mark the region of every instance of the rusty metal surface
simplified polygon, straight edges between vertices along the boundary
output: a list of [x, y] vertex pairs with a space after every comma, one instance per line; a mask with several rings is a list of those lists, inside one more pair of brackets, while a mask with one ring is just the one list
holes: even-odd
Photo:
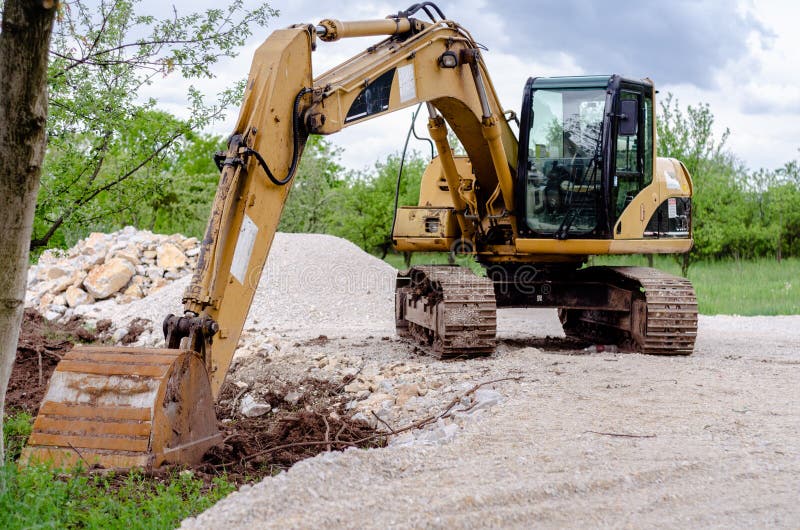
[[48, 461], [54, 466], [99, 465], [107, 467], [157, 466], [167, 462], [191, 462], [199, 460], [207, 449], [221, 441], [221, 436], [217, 430], [209, 381], [202, 359], [196, 353], [186, 350], [76, 346], [59, 364], [54, 372], [28, 442], [21, 458], [21, 462]]
[[587, 310], [560, 308], [559, 313], [565, 333], [571, 337], [603, 344], [619, 344], [623, 349], [657, 355], [687, 355], [692, 354], [697, 334], [697, 302], [694, 290], [689, 280], [655, 269], [643, 267], [598, 267], [589, 272], [593, 277], [627, 290], [631, 293], [630, 310]]
[[496, 344], [496, 311], [494, 291], [492, 281], [477, 276], [468, 269], [462, 267], [442, 266], [417, 266], [404, 273], [398, 273], [398, 286], [396, 292], [396, 320], [398, 334], [411, 340], [433, 354], [442, 358], [483, 355], [493, 354]]

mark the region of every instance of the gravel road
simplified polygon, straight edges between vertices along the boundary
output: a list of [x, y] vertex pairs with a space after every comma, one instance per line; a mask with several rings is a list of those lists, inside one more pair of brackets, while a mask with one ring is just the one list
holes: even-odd
[[[295, 465], [291, 470], [235, 493], [195, 519], [184, 520], [183, 528], [495, 528], [562, 527], [800, 527], [800, 317], [701, 317], [697, 347], [693, 356], [676, 358], [575, 351], [563, 340], [545, 338], [563, 336], [553, 310], [500, 310], [498, 316], [499, 351], [492, 358], [444, 363], [413, 355], [412, 348], [399, 341], [381, 339], [388, 332], [384, 317], [320, 346], [318, 350], [385, 363], [396, 359], [465, 374], [461, 381], [476, 383], [513, 376], [521, 379], [491, 384], [503, 397], [503, 402], [462, 423], [451, 442], [397, 444], [384, 449], [326, 453]], [[305, 346], [302, 355], [314, 355], [314, 346]], [[304, 332], [292, 330], [285, 338], [300, 337]]]
[[[184, 528], [306, 528], [635, 527], [800, 528], [800, 317], [701, 317], [696, 352], [690, 357], [658, 357], [606, 352], [590, 354], [564, 339], [554, 310], [499, 310], [497, 353], [490, 358], [446, 362], [432, 359], [394, 336], [393, 299], [395, 269], [348, 242], [331, 236], [308, 234], [278, 234], [250, 311], [229, 376], [255, 404], [263, 389], [292, 382], [300, 393], [307, 378], [339, 382], [348, 377], [340, 403], [358, 419], [399, 428], [430, 416], [444, 416], [434, 424], [393, 437], [388, 448], [323, 454], [232, 495], [197, 518], [184, 521]], [[122, 333], [133, 318], [149, 319], [153, 329], [144, 331], [134, 346], [154, 346], [163, 342], [159, 325], [166, 314], [180, 312], [187, 276], [127, 305], [108, 300], [75, 308], [89, 319], [110, 318]]]

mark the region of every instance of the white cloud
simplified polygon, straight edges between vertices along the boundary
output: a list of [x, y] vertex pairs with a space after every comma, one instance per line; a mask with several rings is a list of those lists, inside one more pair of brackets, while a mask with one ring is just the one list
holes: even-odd
[[[795, 157], [800, 146], [800, 64], [796, 50], [800, 49], [800, 35], [795, 26], [800, 17], [800, 3], [772, 0], [742, 0], [732, 7], [728, 1], [662, 3], [657, 11], [637, 8], [642, 17], [620, 16], [636, 6], [624, 4], [603, 19], [588, 17], [578, 21], [582, 31], [577, 32], [575, 19], [560, 15], [571, 9], [587, 9], [587, 3], [570, 2], [535, 13], [518, 2], [491, 2], [487, 0], [443, 0], [438, 3], [449, 17], [457, 20], [490, 50], [484, 54], [496, 90], [506, 109], [519, 110], [524, 81], [531, 76], [570, 75], [613, 73], [607, 69], [637, 77], [652, 76], [662, 93], [670, 91], [684, 104], [710, 103], [720, 135], [725, 126], [731, 129], [729, 147], [752, 168], [776, 167]], [[344, 148], [343, 163], [350, 168], [361, 169], [401, 148], [410, 122], [410, 109], [351, 127], [330, 138], [333, 143]], [[292, 1], [272, 3], [282, 14], [271, 23], [270, 30], [301, 22], [314, 23], [325, 17], [350, 19], [381, 18], [397, 11], [407, 3], [344, 0], [337, 2]], [[214, 68], [216, 79], [192, 82], [211, 96], [247, 75], [253, 51], [267, 34], [253, 36], [238, 58], [221, 62]], [[358, 53], [378, 39], [366, 38], [320, 44], [312, 56], [314, 71], [318, 74]], [[158, 98], [166, 110], [184, 116], [187, 82], [170, 78], [143, 91], [142, 96]], [[610, 54], [606, 52], [626, 30], [641, 34], [641, 28], [652, 28], [645, 47], [633, 54]], [[212, 131], [227, 136], [235, 122], [238, 109], [230, 109], [227, 120], [218, 124]], [[666, 22], [702, 16], [703, 20], [695, 20], [689, 30], [705, 34], [685, 37], [685, 29]], [[216, 3], [209, 0], [198, 0], [190, 6], [177, 6], [184, 11], [213, 7]], [[549, 46], [535, 46], [535, 37], [545, 33], [553, 38]], [[729, 11], [731, 16], [715, 22], [713, 16]], [[419, 121], [418, 131], [425, 131], [423, 120]]]

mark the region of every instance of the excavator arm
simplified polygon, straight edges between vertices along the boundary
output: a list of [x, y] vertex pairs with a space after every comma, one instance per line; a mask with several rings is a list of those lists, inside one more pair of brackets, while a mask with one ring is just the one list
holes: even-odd
[[[471, 231], [472, 222], [466, 219], [466, 205], [458, 192], [458, 178], [447, 136], [446, 122], [450, 123], [469, 153], [485, 201], [499, 186], [498, 202], [510, 213], [513, 203], [513, 184], [510, 162], [516, 160], [516, 140], [504, 116], [475, 42], [464, 29], [449, 20], [427, 23], [407, 18], [345, 23], [328, 19], [317, 26], [298, 26], [274, 32], [256, 51], [237, 125], [222, 164], [222, 175], [195, 273], [184, 297], [185, 315], [168, 317], [164, 326], [169, 348], [185, 346], [204, 355], [213, 393], [216, 397], [226, 375], [269, 252], [307, 134], [334, 134], [346, 127], [426, 101], [430, 112], [429, 127], [453, 191], [452, 196], [464, 233]], [[386, 32], [390, 37], [311, 81], [311, 55], [318, 34], [322, 40]]]
[[[513, 227], [513, 163], [516, 159], [517, 141], [506, 121], [476, 42], [457, 23], [433, 16], [428, 23], [410, 17], [417, 11], [439, 11], [428, 1], [386, 20], [347, 22], [327, 19], [316, 26], [300, 25], [274, 32], [255, 52], [237, 124], [224, 156], [220, 156], [221, 176], [194, 276], [184, 295], [184, 315], [169, 315], [163, 323], [167, 349], [77, 347], [57, 366], [22, 460], [47, 460], [59, 465], [80, 462], [118, 467], [157, 466], [165, 462], [198, 461], [206, 450], [220, 441], [212, 408], [228, 370], [257, 288], [308, 134], [329, 134], [373, 118], [423, 102], [428, 103], [429, 123], [462, 233], [471, 234], [489, 213]], [[387, 39], [314, 79], [310, 57], [318, 41], [368, 35], [385, 35]], [[471, 157], [479, 201], [465, 201], [446, 131], [449, 123]]]

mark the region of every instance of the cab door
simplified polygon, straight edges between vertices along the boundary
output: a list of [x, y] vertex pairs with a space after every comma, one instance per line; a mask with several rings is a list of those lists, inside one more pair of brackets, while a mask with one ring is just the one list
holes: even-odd
[[610, 180], [610, 216], [614, 221], [614, 237], [620, 239], [642, 238], [645, 226], [658, 202], [658, 189], [653, 184], [654, 143], [652, 87], [622, 83], [615, 106], [615, 121], [612, 140], [612, 149], [613, 169]]

